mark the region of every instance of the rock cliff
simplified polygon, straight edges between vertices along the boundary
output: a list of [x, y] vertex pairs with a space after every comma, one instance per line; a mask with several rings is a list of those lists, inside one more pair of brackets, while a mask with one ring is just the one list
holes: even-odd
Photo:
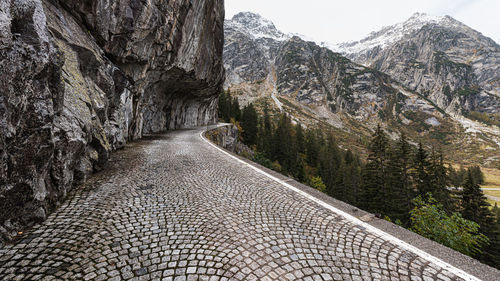
[[448, 16], [436, 17], [420, 13], [416, 13], [405, 22], [384, 28], [359, 41], [340, 44], [332, 47], [359, 63], [369, 66], [388, 74], [408, 88], [425, 96], [449, 113], [455, 115], [460, 115], [470, 111], [478, 111], [488, 113], [498, 113], [500, 109], [500, 46], [490, 38], [484, 36], [479, 32]]
[[0, 2], [0, 232], [3, 239], [9, 239], [22, 227], [44, 219], [65, 197], [75, 184], [82, 182], [90, 173], [102, 169], [113, 150], [121, 148], [127, 141], [139, 138], [145, 134], [206, 124], [216, 120], [216, 98], [222, 86], [224, 74], [222, 61], [224, 5], [223, 0], [161, 0], [143, 1], [129, 0], [119, 1], [111, 0], [67, 1], [49, 0], [7, 0]]
[[[397, 137], [403, 131], [412, 142], [420, 141], [440, 148], [458, 163], [471, 164], [492, 164], [500, 160], [500, 127], [491, 125], [496, 115], [487, 115], [500, 111], [498, 45], [478, 32], [449, 17], [436, 18], [423, 14], [416, 14], [406, 22], [385, 28], [360, 41], [325, 47], [297, 36], [282, 34], [272, 23], [256, 14], [245, 12], [236, 15], [225, 23], [224, 63], [227, 73], [224, 87], [239, 99], [240, 106], [253, 101], [258, 107], [269, 103], [272, 112], [287, 112], [292, 119], [305, 125], [322, 126], [336, 131], [346, 147], [363, 149], [366, 145], [362, 138], [369, 138], [377, 124], [381, 124], [393, 139]], [[330, 49], [335, 47], [344, 53], [335, 52]]]
[[[288, 36], [276, 30], [272, 24], [258, 15], [251, 13], [239, 13], [230, 20], [225, 20], [225, 37], [224, 62], [227, 73], [225, 87], [240, 92], [244, 92], [240, 99], [251, 100], [256, 97], [254, 91], [263, 92], [267, 91], [272, 92], [276, 99], [285, 98], [311, 108], [319, 115], [325, 116], [322, 112], [327, 111], [331, 113], [344, 113], [358, 120], [369, 121], [375, 126], [380, 117], [396, 96], [398, 90], [389, 76], [379, 71], [354, 63], [347, 58], [315, 43], [306, 41], [297, 36]], [[401, 94], [402, 98], [397, 114], [407, 109], [404, 99], [405, 95]], [[421, 106], [417, 105], [416, 110], [433, 107], [423, 100]], [[414, 105], [410, 110], [415, 110]]]

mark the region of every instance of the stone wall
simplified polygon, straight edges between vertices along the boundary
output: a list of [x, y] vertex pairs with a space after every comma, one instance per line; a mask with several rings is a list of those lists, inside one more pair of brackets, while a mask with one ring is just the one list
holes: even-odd
[[207, 131], [205, 136], [211, 141], [217, 145], [229, 151], [250, 159], [252, 159], [254, 154], [253, 150], [240, 141], [240, 133], [237, 126], [233, 124], [229, 124], [224, 126], [223, 126]]
[[102, 169], [113, 150], [121, 148], [128, 141], [139, 138], [146, 134], [172, 129], [191, 127], [214, 122], [216, 117], [216, 99], [222, 85], [224, 74], [222, 63], [224, 0], [154, 0], [150, 1], [118, 0], [7, 0], [0, 2], [0, 232], [1, 240], [10, 238], [21, 228], [42, 220], [61, 202], [75, 185], [84, 181], [91, 173]]

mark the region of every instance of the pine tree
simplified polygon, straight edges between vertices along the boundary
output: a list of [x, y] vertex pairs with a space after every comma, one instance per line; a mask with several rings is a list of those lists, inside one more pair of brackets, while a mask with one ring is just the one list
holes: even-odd
[[[241, 119], [241, 112], [239, 104], [238, 99], [237, 97], [234, 97], [231, 102], [230, 111], [230, 117], [233, 117], [236, 121], [240, 121]], [[231, 98], [230, 95], [229, 98]]]
[[388, 216], [393, 220], [398, 220], [405, 226], [409, 221], [409, 212], [412, 208], [412, 202], [413, 194], [409, 180], [409, 166], [410, 146], [406, 139], [405, 135], [401, 135], [400, 141], [393, 146], [388, 153], [387, 175], [386, 182], [387, 188], [385, 209], [384, 214]]
[[444, 164], [444, 159], [443, 155], [441, 151], [436, 152], [433, 148], [430, 159], [430, 175], [432, 187], [432, 193], [434, 197], [441, 204], [442, 204], [444, 209], [449, 213], [455, 210], [455, 204], [451, 196], [451, 192], [448, 188], [448, 184], [450, 181], [448, 177], [447, 170]]
[[263, 106], [263, 116], [261, 122], [259, 138], [260, 138], [259, 143], [259, 150], [263, 153], [265, 157], [270, 159], [271, 158], [272, 148], [273, 128], [271, 123], [271, 119], [269, 115], [269, 110], [267, 102], [265, 102]]
[[467, 176], [463, 188], [461, 195], [461, 205], [462, 209], [461, 212], [464, 218], [474, 221], [480, 225], [480, 231], [490, 239], [490, 246], [483, 248], [483, 252], [480, 256], [476, 257], [483, 262], [499, 268], [500, 266], [500, 230], [499, 225], [495, 223], [494, 214], [488, 209], [489, 205], [480, 187], [474, 178], [473, 172], [469, 169], [467, 172]]
[[219, 118], [223, 120], [224, 122], [228, 122], [229, 120], [229, 107], [227, 103], [227, 95], [225, 91], [221, 91], [218, 101], [218, 114]]
[[469, 167], [468, 170], [470, 170], [471, 173], [474, 180], [477, 184], [484, 184], [484, 175], [481, 170], [479, 166], [476, 165], [476, 166]]
[[373, 137], [369, 147], [369, 154], [365, 168], [363, 172], [363, 185], [361, 207], [371, 212], [376, 212], [380, 213], [385, 210], [386, 188], [386, 175], [387, 161], [386, 154], [388, 146], [388, 140], [386, 135], [379, 124]]
[[258, 123], [258, 117], [255, 109], [252, 103], [243, 108], [241, 124], [243, 130], [242, 134], [243, 138], [245, 144], [249, 145], [253, 145], [257, 143]]
[[292, 127], [290, 118], [285, 114], [281, 114], [279, 122], [273, 135], [272, 142], [272, 149], [271, 154], [272, 160], [277, 160], [281, 164], [283, 171], [289, 172], [293, 172], [293, 165], [296, 159], [296, 153], [294, 153], [294, 148], [295, 146], [293, 142], [294, 140], [292, 134]]
[[356, 155], [355, 157], [349, 149], [345, 155], [345, 167], [343, 172], [344, 176], [343, 184], [345, 187], [346, 193], [345, 197], [345, 201], [350, 204], [357, 206], [360, 193], [361, 179], [361, 169], [360, 160]]
[[305, 170], [305, 165], [303, 157], [301, 155], [297, 155], [296, 163], [296, 169], [294, 175], [297, 180], [304, 183], [307, 179], [307, 176]]
[[306, 156], [307, 164], [312, 167], [316, 167], [318, 163], [319, 147], [317, 137], [314, 131], [310, 129], [308, 129], [306, 135]]
[[304, 132], [301, 125], [299, 124], [297, 124], [295, 128], [297, 151], [299, 153], [300, 153], [304, 154], [306, 150], [305, 141]]
[[453, 168], [453, 166], [449, 165], [447, 175], [448, 173], [449, 181], [450, 185], [451, 183], [451, 187], [456, 188], [462, 185], [462, 180], [459, 175], [458, 171]]
[[427, 193], [434, 193], [434, 187], [432, 183], [432, 180], [429, 174], [429, 170], [431, 169], [427, 151], [424, 149], [423, 145], [420, 141], [417, 150], [415, 154], [413, 166], [414, 166], [413, 173], [413, 177], [418, 195], [425, 197]]
[[397, 155], [400, 160], [401, 176], [401, 186], [402, 186], [406, 202], [406, 210], [411, 210], [413, 207], [412, 201], [415, 196], [415, 193], [412, 187], [411, 178], [411, 159], [413, 151], [412, 152], [412, 147], [409, 143], [405, 134], [401, 134], [400, 139], [397, 145]]
[[345, 187], [343, 184], [344, 175], [343, 166], [343, 161], [341, 153], [331, 133], [327, 138], [325, 145], [321, 151], [319, 158], [320, 168], [320, 175], [324, 180], [325, 184], [327, 188], [327, 193], [331, 196], [340, 200], [345, 201]]
[[488, 208], [489, 204], [487, 203], [486, 198], [483, 193], [479, 185], [475, 181], [471, 171], [468, 171], [466, 181], [465, 181], [461, 195], [461, 213], [465, 218], [476, 222], [482, 226], [485, 225], [488, 219], [492, 215]]

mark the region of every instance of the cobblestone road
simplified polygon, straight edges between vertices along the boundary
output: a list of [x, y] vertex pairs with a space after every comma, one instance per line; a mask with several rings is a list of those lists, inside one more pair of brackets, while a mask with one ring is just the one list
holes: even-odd
[[29, 231], [16, 244], [0, 247], [0, 280], [271, 280], [458, 280], [462, 279], [417, 255], [401, 248], [290, 190], [275, 181], [222, 153], [201, 139], [197, 129], [173, 132], [133, 144], [131, 148], [116, 152], [108, 170], [93, 178], [45, 222]]

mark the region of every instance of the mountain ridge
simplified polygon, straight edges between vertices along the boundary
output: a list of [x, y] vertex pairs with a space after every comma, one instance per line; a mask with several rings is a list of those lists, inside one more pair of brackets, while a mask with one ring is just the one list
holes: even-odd
[[[270, 36], [257, 38], [243, 29], [236, 29], [233, 25], [225, 31], [224, 63], [227, 76], [224, 87], [236, 94], [242, 104], [266, 100], [278, 110], [290, 113], [296, 122], [308, 124], [323, 122], [351, 135], [368, 135], [381, 122], [394, 139], [400, 131], [404, 131], [413, 136], [413, 140], [424, 138], [436, 140], [436, 145], [451, 143], [455, 147], [469, 145], [476, 148], [483, 146], [494, 152], [500, 149], [500, 130], [467, 118], [463, 115], [471, 110], [489, 108], [495, 110], [500, 103], [476, 89], [484, 89], [476, 84], [476, 75], [471, 67], [462, 62], [454, 62], [460, 53], [453, 57], [451, 53], [427, 51], [428, 58], [420, 72], [415, 71], [418, 85], [412, 85], [413, 76], [406, 80], [383, 68], [353, 60], [311, 41], [307, 42], [296, 36], [292, 36], [285, 40], [275, 40]], [[428, 32], [439, 30], [434, 28], [435, 24], [422, 24], [421, 14], [416, 14], [412, 21], [419, 22], [422, 40], [428, 40]], [[445, 21], [451, 26], [465, 27], [450, 17], [431, 19], [436, 22]], [[435, 41], [437, 46], [448, 43], [445, 39]], [[437, 85], [442, 81], [449, 82], [448, 88]], [[473, 137], [464, 137], [476, 131], [481, 133]], [[487, 161], [496, 161], [500, 159], [493, 158]], [[380, 60], [380, 65], [384, 64], [385, 60]], [[231, 22], [227, 19], [225, 25]], [[482, 157], [482, 161], [488, 157]]]

